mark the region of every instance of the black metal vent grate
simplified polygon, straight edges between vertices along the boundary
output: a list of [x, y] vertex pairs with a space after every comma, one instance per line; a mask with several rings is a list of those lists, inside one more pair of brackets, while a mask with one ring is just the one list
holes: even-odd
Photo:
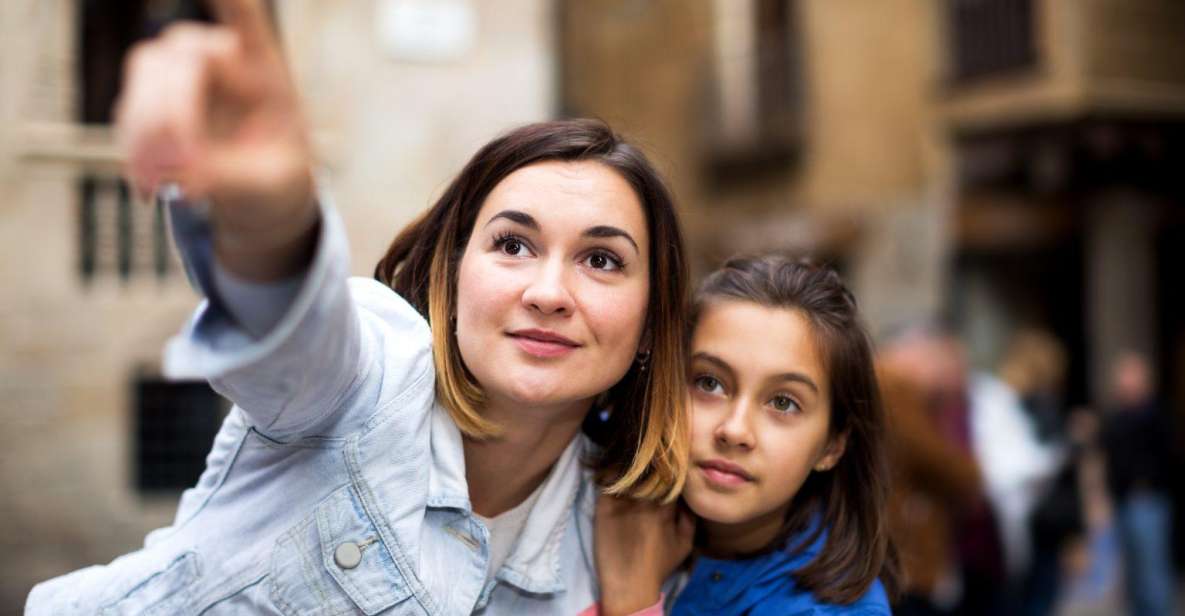
[[135, 486], [142, 492], [183, 490], [194, 485], [205, 467], [205, 460], [228, 408], [228, 403], [203, 382], [173, 382], [160, 379], [141, 377], [135, 382], [134, 455]]

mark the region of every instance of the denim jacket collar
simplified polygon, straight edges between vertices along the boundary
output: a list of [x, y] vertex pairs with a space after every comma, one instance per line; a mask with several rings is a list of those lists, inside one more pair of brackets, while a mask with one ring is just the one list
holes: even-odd
[[432, 411], [430, 436], [431, 458], [432, 467], [429, 480], [427, 505], [431, 507], [458, 509], [472, 514], [467, 483], [465, 476], [464, 455], [461, 432], [447, 411], [440, 404], [436, 404]]
[[[585, 446], [584, 437], [578, 434], [561, 455], [539, 489], [540, 494], [529, 514], [521, 534], [506, 561], [494, 577], [529, 593], [554, 593], [565, 591], [559, 553], [562, 539], [573, 511], [584, 473], [582, 462]], [[445, 409], [438, 404], [433, 410], [431, 438], [432, 470], [429, 482], [428, 505], [432, 507], [453, 508], [472, 516], [472, 507], [468, 494], [461, 432]]]

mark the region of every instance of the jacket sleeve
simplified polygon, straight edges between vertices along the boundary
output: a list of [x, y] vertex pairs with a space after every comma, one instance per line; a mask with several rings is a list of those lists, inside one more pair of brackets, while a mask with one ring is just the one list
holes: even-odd
[[[341, 220], [322, 194], [320, 221], [315, 254], [302, 279], [291, 285], [296, 292], [270, 293], [271, 301], [289, 302], [287, 306], [230, 308], [216, 285], [210, 225], [197, 207], [176, 202], [168, 204], [171, 230], [191, 281], [205, 298], [184, 330], [166, 344], [163, 372], [171, 378], [207, 379], [215, 390], [242, 408], [256, 430], [277, 439], [295, 436], [324, 421], [357, 388], [368, 358], [362, 340], [359, 315], [347, 286], [348, 248]], [[234, 315], [261, 312], [283, 315], [264, 332], [249, 332]]]

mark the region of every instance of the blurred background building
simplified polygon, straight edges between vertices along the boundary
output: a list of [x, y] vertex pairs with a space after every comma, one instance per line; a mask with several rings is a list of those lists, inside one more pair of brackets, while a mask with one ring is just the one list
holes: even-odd
[[[874, 333], [921, 321], [950, 323], [963, 342], [970, 366], [990, 371], [1001, 362], [1016, 331], [1047, 331], [1065, 347], [1060, 409], [1107, 406], [1110, 363], [1129, 349], [1147, 356], [1163, 408], [1177, 425], [1185, 413], [1185, 299], [1173, 272], [1185, 259], [1185, 183], [1174, 171], [1185, 163], [1185, 5], [1176, 0], [362, 0], [351, 2], [281, 1], [273, 11], [352, 242], [355, 274], [367, 275], [398, 227], [427, 205], [476, 148], [497, 133], [524, 122], [562, 116], [598, 116], [644, 145], [671, 182], [683, 212], [698, 273], [735, 252], [777, 251], [813, 254], [837, 266], [853, 284]], [[124, 52], [175, 18], [208, 19], [197, 0], [7, 0], [0, 4], [0, 213], [0, 488], [0, 613], [17, 613], [32, 583], [134, 549], [148, 530], [169, 522], [179, 489], [196, 476], [222, 407], [202, 384], [162, 382], [159, 350], [196, 304], [151, 204], [137, 204], [118, 178], [118, 157], [109, 126]]]

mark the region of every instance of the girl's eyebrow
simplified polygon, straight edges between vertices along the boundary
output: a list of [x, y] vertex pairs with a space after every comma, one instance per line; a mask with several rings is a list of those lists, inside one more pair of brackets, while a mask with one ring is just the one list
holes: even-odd
[[[582, 236], [592, 238], [606, 238], [621, 237], [628, 241], [633, 247], [636, 253], [640, 254], [640, 250], [636, 242], [629, 233], [620, 228], [608, 225], [598, 225], [584, 231]], [[503, 210], [491, 217], [484, 226], [488, 226], [496, 220], [502, 218], [536, 231], [540, 231], [540, 226], [534, 217], [524, 212], [516, 210]]]
[[813, 392], [817, 394], [819, 393], [819, 389], [815, 382], [808, 376], [802, 373], [796, 372], [790, 372], [774, 376], [771, 380], [776, 381], [788, 381], [800, 383], [810, 388]]
[[[819, 394], [819, 389], [816, 383], [808, 375], [798, 372], [788, 372], [772, 376], [768, 381], [788, 381], [800, 383], [810, 388], [815, 394]], [[725, 361], [707, 352], [700, 351], [692, 355], [692, 360], [701, 360], [714, 365], [719, 369], [732, 375], [732, 369]]]

